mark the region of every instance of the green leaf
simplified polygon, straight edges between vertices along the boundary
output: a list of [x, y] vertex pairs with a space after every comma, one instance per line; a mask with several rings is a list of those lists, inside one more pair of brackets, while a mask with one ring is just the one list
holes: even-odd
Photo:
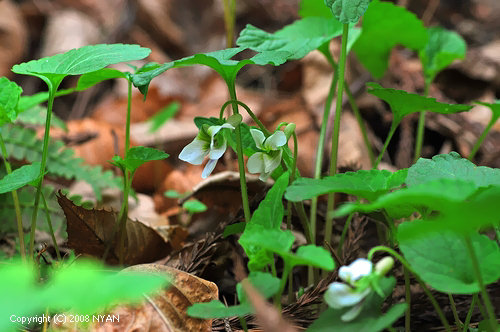
[[25, 165], [15, 170], [10, 174], [7, 175], [0, 180], [0, 194], [16, 190], [39, 179], [40, 174], [40, 170], [41, 162], [36, 162], [30, 165]]
[[149, 147], [137, 146], [129, 149], [125, 158], [118, 156], [114, 156], [111, 163], [121, 168], [125, 168], [133, 173], [143, 164], [149, 161], [158, 160], [162, 160], [168, 157], [169, 155], [162, 151]]
[[151, 124], [149, 131], [151, 133], [155, 132], [161, 127], [170, 119], [174, 117], [178, 112], [180, 109], [180, 104], [177, 102], [172, 102], [152, 117], [149, 121]]
[[268, 33], [249, 24], [246, 27], [240, 34], [236, 44], [242, 47], [247, 47], [259, 52], [270, 51], [280, 51], [290, 53], [289, 60], [304, 58], [311, 51], [315, 50], [325, 43], [342, 34], [342, 24], [333, 18], [309, 17], [293, 22], [293, 23], [274, 33]]
[[370, 0], [324, 0], [327, 7], [330, 8], [334, 16], [343, 24], [356, 23], [358, 22], [361, 16], [363, 16], [368, 7]]
[[214, 300], [204, 303], [196, 303], [189, 307], [187, 310], [188, 315], [192, 317], [204, 319], [219, 319], [233, 317], [241, 317], [253, 313], [253, 307], [248, 303], [227, 307], [223, 303], [218, 300]]
[[466, 43], [460, 35], [453, 31], [438, 27], [427, 28], [429, 38], [425, 48], [421, 49], [419, 53], [419, 56], [423, 66], [424, 74], [426, 79], [426, 83], [430, 84], [438, 73], [452, 63], [455, 59], [464, 59], [466, 52]]
[[391, 50], [395, 46], [399, 44], [414, 50], [419, 50], [426, 46], [428, 36], [427, 31], [423, 24], [415, 15], [404, 8], [396, 6], [392, 3], [375, 0], [371, 2], [363, 18], [362, 33], [354, 46], [354, 50], [362, 64], [366, 67], [375, 78], [379, 78], [383, 76], [388, 67], [388, 62]]
[[406, 304], [397, 304], [393, 306], [385, 313], [381, 313], [381, 307], [385, 298], [391, 294], [395, 284], [395, 278], [383, 278], [379, 283], [385, 297], [381, 297], [375, 292], [370, 293], [364, 301], [362, 310], [358, 317], [348, 323], [341, 320], [341, 316], [352, 307], [341, 310], [337, 310], [330, 308], [323, 312], [320, 316], [306, 331], [311, 332], [350, 331], [363, 332], [376, 332], [381, 331], [390, 326], [406, 311]]
[[127, 74], [120, 71], [116, 69], [108, 68], [104, 68], [88, 73], [83, 74], [79, 79], [76, 86], [75, 91], [82, 91], [87, 89], [103, 81], [118, 78], [123, 78], [127, 79]]
[[416, 94], [409, 93], [403, 90], [398, 90], [390, 88], [384, 88], [376, 83], [367, 83], [368, 92], [387, 102], [389, 104], [394, 116], [393, 123], [399, 123], [403, 118], [405, 116], [412, 113], [423, 111], [427, 111], [444, 114], [451, 114], [470, 110], [473, 106], [458, 104], [452, 104], [437, 102], [435, 98], [426, 97]]
[[267, 52], [259, 53], [251, 58], [238, 61], [231, 59], [237, 54], [243, 51], [245, 48], [239, 47], [220, 50], [212, 52], [198, 54], [153, 67], [149, 70], [132, 75], [133, 84], [146, 96], [149, 84], [153, 78], [172, 68], [176, 68], [197, 65], [204, 65], [209, 67], [216, 71], [226, 82], [234, 82], [237, 74], [241, 68], [248, 64], [266, 65], [269, 64], [276, 66], [285, 63], [291, 54], [287, 52]]
[[439, 179], [433, 181], [392, 192], [382, 196], [370, 204], [352, 203], [345, 204], [338, 209], [334, 214], [336, 216], [343, 216], [357, 211], [366, 213], [389, 208], [395, 213], [399, 211], [404, 215], [409, 211], [411, 212], [424, 207], [433, 210], [443, 211], [444, 207], [448, 209], [456, 205], [463, 204], [463, 201], [471, 196], [477, 190], [473, 183], [456, 179]]
[[500, 185], [500, 169], [474, 165], [471, 161], [461, 157], [457, 152], [451, 152], [448, 154], [442, 154], [432, 157], [432, 159], [420, 158], [414, 165], [409, 168], [406, 183], [408, 186], [412, 186], [444, 178], [453, 179], [459, 179], [473, 182], [477, 188], [484, 187], [491, 185]]
[[18, 114], [18, 103], [22, 92], [22, 88], [15, 83], [11, 81], [5, 77], [0, 77], [0, 126], [14, 121]]
[[0, 299], [0, 310], [4, 315], [0, 321], [0, 331], [12, 330], [15, 325], [10, 321], [9, 316], [14, 314], [18, 317], [28, 316], [45, 312], [48, 308], [49, 312], [72, 309], [77, 314], [92, 314], [120, 301], [140, 301], [144, 293], [148, 293], [166, 285], [168, 281], [164, 276], [148, 275], [135, 273], [110, 271], [109, 268], [96, 263], [82, 260], [78, 260], [53, 272], [53, 277], [45, 284], [41, 285], [36, 282], [38, 275], [33, 266], [17, 262], [11, 262], [0, 265], [0, 291], [2, 295]]
[[320, 179], [300, 178], [293, 182], [291, 186], [286, 191], [285, 198], [291, 201], [297, 202], [327, 193], [341, 192], [367, 199], [371, 201], [395, 188], [399, 187], [404, 183], [408, 169], [404, 169], [393, 173], [386, 170], [362, 170], [355, 172], [350, 172], [342, 173]]
[[324, 248], [313, 245], [306, 245], [298, 248], [297, 252], [294, 254], [288, 254], [283, 258], [288, 259], [290, 266], [294, 266], [303, 265], [317, 267], [328, 271], [332, 271], [334, 269], [335, 265], [330, 253]]
[[77, 49], [73, 49], [65, 53], [39, 59], [12, 66], [12, 71], [19, 74], [38, 76], [44, 76], [48, 74], [57, 75], [80, 75], [97, 71], [109, 65], [124, 62], [143, 59], [149, 55], [151, 50], [147, 48], [143, 48], [138, 45], [114, 44], [101, 44], [85, 46]]
[[285, 231], [278, 229], [268, 229], [261, 225], [250, 222], [247, 225], [244, 232], [238, 241], [245, 251], [249, 248], [256, 247], [267, 250], [274, 253], [283, 254], [289, 252], [293, 244], [295, 237], [290, 230]]
[[500, 119], [500, 100], [497, 100], [493, 103], [489, 103], [476, 101], [475, 103], [478, 104], [488, 107], [491, 110], [492, 114], [492, 119], [494, 119], [494, 121], [498, 120], [499, 117]]
[[302, 18], [309, 17], [318, 17], [331, 18], [332, 14], [328, 7], [326, 7], [323, 0], [301, 0], [299, 6], [299, 14]]
[[245, 222], [241, 222], [237, 223], [228, 225], [224, 228], [223, 237], [224, 238], [225, 238], [231, 235], [243, 233], [243, 232], [245, 229], [247, 223]]
[[[449, 231], [440, 231], [439, 233], [431, 232], [424, 237], [418, 237], [404, 236], [399, 242], [401, 251], [412, 267], [423, 280], [437, 290], [445, 293], [462, 294], [469, 294], [481, 291], [480, 287], [475, 277], [474, 270], [463, 236]], [[496, 242], [483, 235], [475, 233], [470, 235], [476, 255], [480, 258], [479, 262], [482, 278], [486, 284], [495, 283], [500, 277], [500, 250]], [[398, 229], [398, 233], [411, 234], [421, 221], [403, 222]]]
[[[280, 278], [274, 277], [268, 273], [261, 272], [255, 271], [257, 272], [251, 272], [248, 279], [254, 287], [258, 290], [260, 295], [267, 299], [274, 295], [278, 293], [280, 285]], [[241, 303], [247, 303], [249, 302], [243, 289], [241, 283], [238, 283], [236, 287], [237, 287], [237, 291], [238, 299]]]
[[285, 172], [280, 176], [261, 202], [253, 214], [251, 219], [251, 223], [258, 224], [268, 229], [279, 229], [283, 220], [284, 210], [282, 198], [285, 191], [288, 185], [289, 177], [289, 173]]
[[182, 206], [183, 208], [191, 214], [199, 213], [203, 212], [207, 210], [207, 206], [201, 202], [197, 200], [189, 200], [185, 202], [184, 202]]

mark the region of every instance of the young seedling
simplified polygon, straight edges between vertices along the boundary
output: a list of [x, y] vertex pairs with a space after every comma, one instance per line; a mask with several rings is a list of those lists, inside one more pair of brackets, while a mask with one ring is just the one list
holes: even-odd
[[188, 214], [188, 219], [183, 222], [187, 225], [189, 225], [194, 214], [205, 212], [207, 210], [207, 206], [200, 201], [195, 199], [191, 199], [183, 203], [182, 207]]
[[102, 44], [100, 45], [86, 46], [78, 49], [74, 49], [62, 54], [58, 54], [53, 56], [31, 61], [13, 66], [12, 71], [19, 74], [35, 76], [43, 80], [48, 85], [48, 103], [42, 157], [40, 171], [40, 180], [37, 187], [37, 192], [35, 198], [34, 211], [32, 216], [29, 255], [31, 260], [33, 256], [33, 252], [37, 215], [42, 184], [46, 166], [50, 133], [52, 110], [54, 99], [60, 84], [66, 76], [75, 75], [81, 75], [99, 70], [111, 64], [122, 62], [142, 59], [149, 55], [150, 50], [134, 45], [113, 44], [111, 45]]

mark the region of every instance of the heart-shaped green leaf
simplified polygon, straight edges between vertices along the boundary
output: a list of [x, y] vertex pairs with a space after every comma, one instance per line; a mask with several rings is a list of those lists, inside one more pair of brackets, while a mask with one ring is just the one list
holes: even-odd
[[406, 179], [407, 169], [403, 169], [393, 173], [386, 170], [362, 170], [355, 172], [350, 172], [342, 173], [320, 179], [300, 178], [293, 182], [291, 186], [286, 191], [285, 198], [294, 202], [312, 198], [319, 195], [336, 192], [341, 192], [357, 196], [371, 201], [395, 188], [400, 187]]
[[291, 54], [289, 59], [300, 59], [312, 51], [315, 50], [325, 43], [342, 34], [342, 24], [333, 18], [309, 17], [293, 22], [293, 23], [274, 33], [269, 33], [248, 24], [245, 29], [240, 33], [237, 44], [242, 47], [246, 47], [259, 52], [268, 51], [279, 51], [288, 52]]
[[360, 18], [365, 12], [370, 4], [370, 0], [324, 0], [326, 6], [331, 9], [334, 16], [343, 24], [356, 23], [358, 22]]
[[425, 77], [427, 84], [430, 84], [438, 73], [452, 63], [455, 59], [464, 59], [466, 51], [466, 43], [460, 35], [453, 31], [438, 27], [427, 28], [429, 37], [426, 46], [419, 51], [419, 56], [422, 63]]
[[399, 44], [414, 50], [419, 50], [426, 46], [428, 36], [427, 31], [423, 24], [415, 15], [404, 8], [397, 6], [390, 2], [383, 2], [376, 0], [371, 2], [363, 18], [362, 33], [354, 46], [354, 50], [362, 64], [367, 68], [374, 77], [378, 78], [382, 77], [388, 67], [388, 62], [390, 53], [393, 47]]
[[[270, 273], [258, 272], [251, 272], [248, 277], [248, 279], [251, 283], [259, 292], [265, 299], [269, 298], [277, 293], [278, 293], [280, 285], [280, 279], [272, 276]], [[242, 283], [238, 283], [236, 287], [237, 289], [238, 300], [242, 303], [247, 303], [248, 300], [241, 284]]]
[[0, 194], [16, 190], [28, 184], [31, 184], [39, 178], [40, 174], [40, 162], [36, 162], [29, 165], [25, 165], [15, 170], [10, 174], [8, 174], [0, 180]]
[[[423, 280], [437, 290], [447, 293], [462, 294], [469, 294], [481, 291], [476, 279], [473, 266], [463, 236], [449, 231], [431, 232], [424, 237], [412, 237], [411, 235], [421, 222], [415, 221], [402, 223], [397, 229], [400, 236], [399, 246], [405, 257], [416, 272]], [[481, 274], [485, 284], [495, 283], [500, 277], [500, 250], [496, 242], [491, 240], [487, 237], [476, 233], [470, 235], [476, 254], [480, 258], [479, 262]]]
[[82, 91], [87, 89], [103, 81], [118, 78], [123, 78], [127, 79], [127, 74], [116, 69], [110, 68], [102, 68], [102, 69], [88, 73], [83, 74], [79, 79], [76, 87], [76, 91]]
[[330, 253], [324, 248], [313, 245], [306, 245], [298, 248], [295, 254], [286, 254], [283, 258], [288, 261], [288, 264], [292, 267], [301, 265], [317, 267], [329, 271], [333, 271], [335, 264]]
[[112, 44], [100, 44], [85, 46], [77, 49], [73, 49], [65, 53], [39, 59], [16, 65], [13, 66], [12, 71], [19, 74], [38, 76], [43, 76], [47, 74], [58, 75], [81, 75], [99, 70], [109, 65], [124, 62], [143, 59], [149, 55], [152, 50], [138, 46], [140, 45]]
[[394, 123], [399, 124], [403, 117], [409, 114], [422, 111], [428, 111], [436, 113], [451, 114], [470, 110], [473, 106], [458, 104], [452, 104], [437, 102], [435, 98], [426, 97], [416, 94], [409, 93], [403, 90], [398, 90], [390, 88], [384, 88], [376, 83], [367, 83], [368, 92], [387, 102], [389, 104], [394, 116]]
[[118, 156], [114, 156], [112, 160], [112, 164], [122, 169], [126, 169], [132, 172], [132, 173], [136, 171], [138, 167], [145, 163], [149, 161], [166, 159], [169, 155], [162, 151], [149, 147], [137, 146], [129, 149], [125, 158]]
[[484, 187], [491, 185], [500, 185], [500, 169], [486, 167], [484, 166], [477, 166], [468, 160], [462, 157], [457, 152], [451, 152], [448, 154], [435, 155], [432, 159], [421, 158], [413, 165], [408, 170], [408, 175], [406, 179], [406, 185], [412, 186], [444, 178], [454, 179], [458, 179], [466, 181], [470, 181], [475, 184], [477, 188]]
[[276, 66], [286, 62], [291, 55], [289, 52], [283, 52], [279, 51], [273, 52], [264, 52], [256, 54], [253, 58], [238, 61], [231, 59], [237, 54], [243, 51], [245, 48], [240, 47], [238, 48], [230, 48], [207, 53], [202, 53], [191, 56], [163, 64], [164, 65], [153, 66], [139, 73], [132, 75], [132, 79], [135, 86], [144, 94], [146, 94], [149, 84], [153, 78], [161, 74], [167, 70], [173, 68], [185, 67], [195, 65], [206, 65], [214, 70], [227, 82], [234, 82], [237, 74], [241, 68], [248, 64], [266, 65], [269, 64]]
[[243, 234], [238, 241], [246, 251], [247, 248], [258, 247], [278, 254], [289, 252], [296, 237], [289, 231], [285, 231], [278, 229], [268, 229], [259, 224], [248, 223]]
[[0, 127], [6, 123], [12, 123], [16, 118], [18, 114], [18, 103], [22, 92], [22, 88], [15, 83], [11, 81], [5, 77], [0, 77]]

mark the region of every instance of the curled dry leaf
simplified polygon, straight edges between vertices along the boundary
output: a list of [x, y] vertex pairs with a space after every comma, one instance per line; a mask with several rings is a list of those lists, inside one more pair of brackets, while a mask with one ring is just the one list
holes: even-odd
[[190, 274], [167, 266], [156, 264], [144, 264], [127, 268], [126, 271], [139, 271], [166, 274], [172, 278], [172, 285], [167, 289], [161, 290], [155, 295], [149, 296], [143, 301], [141, 305], [131, 306], [121, 306], [112, 311], [109, 315], [119, 315], [121, 321], [110, 323], [103, 323], [95, 326], [90, 330], [111, 332], [118, 331], [152, 331], [157, 332], [161, 331], [168, 332], [194, 332], [211, 331], [212, 321], [192, 318], [187, 315], [186, 311], [188, 307], [195, 303], [202, 302], [207, 302], [218, 299], [218, 289], [215, 284]]
[[[110, 211], [93, 209], [89, 210], [76, 205], [59, 192], [58, 201], [64, 212], [67, 220], [68, 247], [74, 249], [76, 253], [101, 258], [109, 244], [111, 246], [108, 254], [106, 258], [106, 263], [111, 264], [117, 264], [119, 255], [118, 240], [118, 231], [114, 231], [117, 223], [117, 213]], [[125, 250], [126, 254], [124, 260], [125, 265], [130, 265], [156, 261], [166, 256], [172, 249], [171, 245], [165, 241], [163, 237], [154, 229], [138, 221], [128, 219], [126, 226], [125, 245]]]

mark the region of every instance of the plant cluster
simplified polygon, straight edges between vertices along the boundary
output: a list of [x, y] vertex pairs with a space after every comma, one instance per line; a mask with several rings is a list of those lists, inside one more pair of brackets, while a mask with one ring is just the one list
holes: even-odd
[[[451, 326], [429, 288], [448, 294], [457, 329], [467, 331], [473, 310], [478, 306], [483, 316], [481, 327], [489, 331], [498, 331], [498, 324], [487, 286], [498, 281], [500, 274], [500, 216], [495, 204], [500, 198], [500, 170], [486, 167], [478, 167], [471, 162], [482, 141], [500, 115], [497, 104], [486, 104], [493, 112], [492, 119], [466, 160], [454, 152], [435, 156], [431, 159], [420, 158], [427, 112], [446, 114], [468, 111], [472, 106], [443, 103], [427, 96], [435, 76], [454, 61], [465, 57], [465, 42], [455, 33], [439, 27], [426, 28], [414, 14], [390, 2], [360, 0], [302, 0], [300, 6], [301, 19], [272, 34], [248, 24], [236, 41], [237, 47], [199, 54], [162, 64], [150, 63], [129, 73], [105, 68], [111, 64], [146, 58], [151, 50], [134, 45], [94, 45], [14, 66], [15, 73], [39, 77], [48, 85], [48, 93], [23, 98], [21, 88], [5, 78], [0, 79], [0, 122], [3, 135], [22, 110], [47, 100], [45, 134], [39, 160], [25, 156], [32, 163], [12, 170], [6, 145], [0, 135], [0, 145], [7, 173], [0, 182], [1, 193], [11, 192], [16, 211], [21, 255], [25, 261], [35, 261], [34, 238], [40, 201], [46, 205], [42, 189], [43, 179], [52, 166], [50, 134], [53, 100], [59, 95], [81, 91], [106, 79], [121, 78], [128, 80], [129, 93], [124, 156], [115, 156], [111, 162], [123, 172], [123, 204], [116, 222], [120, 263], [123, 263], [123, 251], [131, 181], [137, 168], [143, 163], [168, 157], [163, 151], [145, 147], [130, 147], [129, 135], [131, 90], [135, 85], [146, 97], [150, 81], [170, 69], [198, 65], [208, 66], [217, 72], [227, 84], [229, 99], [221, 108], [219, 117], [193, 119], [200, 132], [180, 153], [179, 159], [200, 166], [207, 158], [202, 177], [208, 177], [229, 146], [235, 151], [238, 160], [244, 222], [227, 226], [224, 236], [239, 234], [239, 242], [248, 259], [248, 280], [264, 298], [272, 298], [276, 308], [282, 308], [284, 292], [288, 294], [288, 302], [295, 300], [293, 270], [297, 266], [308, 266], [308, 285], [312, 286], [336, 267], [332, 252], [338, 257], [354, 213], [369, 214], [376, 223], [381, 245], [371, 249], [368, 255], [338, 269], [341, 282], [333, 282], [323, 296], [327, 307], [310, 327], [308, 331], [379, 331], [391, 328], [395, 321], [405, 313], [405, 331], [410, 331], [411, 304], [409, 275], [413, 276], [423, 289], [446, 330], [451, 331]], [[283, 122], [271, 130], [265, 127], [246, 104], [237, 98], [235, 84], [237, 74], [247, 65], [278, 65], [301, 58], [317, 49], [326, 57], [334, 72], [325, 107], [318, 145], [314, 178], [302, 178], [296, 165], [298, 144], [294, 123]], [[421, 95], [384, 87], [376, 83], [367, 83], [368, 92], [386, 102], [393, 113], [392, 124], [383, 147], [375, 159], [363, 122], [344, 76], [348, 53], [352, 50], [373, 77], [380, 78], [387, 71], [389, 54], [394, 45], [402, 45], [419, 53], [425, 79], [425, 94]], [[373, 169], [337, 174], [339, 131], [344, 91], [359, 122], [372, 162]], [[415, 150], [415, 163], [411, 167], [393, 172], [377, 168], [398, 126], [404, 117], [415, 112], [420, 113]], [[195, 304], [187, 310], [190, 316], [202, 318], [240, 317], [242, 328], [247, 329], [245, 316], [256, 312], [241, 282], [237, 286], [238, 305], [228, 307], [219, 301]], [[28, 185], [36, 187], [27, 253], [17, 190]], [[246, 179], [246, 170], [265, 181], [271, 178], [276, 181], [254, 212], [250, 210]], [[405, 275], [406, 302], [382, 308], [383, 301], [391, 295], [396, 282], [395, 276], [389, 276], [395, 260], [402, 264]], [[337, 98], [328, 176], [322, 177], [321, 168], [324, 157], [327, 121], [335, 94]], [[453, 302], [453, 294], [471, 294], [470, 314], [460, 318]], [[296, 239], [292, 231], [292, 211], [299, 217], [308, 244], [293, 247]], [[318, 196], [328, 194], [327, 212], [323, 232], [317, 232]], [[347, 217], [338, 247], [332, 248], [333, 219]], [[68, 75], [81, 75], [74, 89], [58, 91], [61, 81]], [[335, 208], [335, 192], [356, 196], [357, 201]], [[341, 36], [341, 49], [338, 64], [334, 59], [329, 46], [332, 39]], [[232, 59], [244, 50], [252, 50], [256, 55], [240, 60]], [[242, 111], [249, 114], [256, 126], [242, 122]], [[190, 213], [202, 211], [203, 207], [185, 206]], [[375, 262], [374, 255], [380, 251], [388, 255]], [[310, 215], [303, 206], [305, 200], [311, 200]], [[46, 307], [53, 309], [62, 307], [47, 300]], [[19, 281], [13, 293], [27, 286]], [[61, 287], [64, 283], [54, 276], [52, 282]], [[224, 115], [227, 107], [231, 109], [231, 115]], [[23, 309], [29, 313], [41, 308]], [[9, 275], [9, 268], [0, 268]], [[96, 310], [100, 304], [86, 310]]]

